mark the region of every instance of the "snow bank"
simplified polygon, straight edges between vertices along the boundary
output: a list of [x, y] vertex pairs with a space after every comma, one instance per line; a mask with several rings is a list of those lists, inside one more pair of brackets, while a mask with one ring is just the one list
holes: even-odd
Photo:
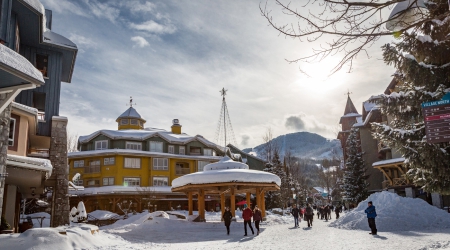
[[120, 215], [117, 214], [109, 211], [101, 210], [96, 210], [90, 213], [89, 214], [89, 215], [101, 220], [109, 219]]
[[155, 211], [157, 212], [149, 213], [142, 213], [134, 215], [130, 213], [128, 218], [123, 220], [119, 220], [113, 224], [103, 227], [101, 228], [104, 229], [132, 229], [137, 227], [145, 222], [149, 220], [153, 220], [156, 217], [161, 217], [165, 219], [170, 219], [170, 217], [166, 212], [162, 211]]
[[368, 201], [372, 201], [377, 211], [376, 223], [378, 231], [411, 231], [435, 228], [441, 229], [446, 228], [450, 228], [450, 214], [445, 211], [430, 205], [422, 199], [416, 198], [406, 198], [390, 192], [384, 191], [379, 193], [375, 193], [371, 195], [364, 201], [359, 204], [358, 207], [343, 215], [337, 220], [329, 224], [329, 226], [343, 229], [362, 230], [369, 230], [367, 219], [366, 215], [364, 211], [367, 207]]

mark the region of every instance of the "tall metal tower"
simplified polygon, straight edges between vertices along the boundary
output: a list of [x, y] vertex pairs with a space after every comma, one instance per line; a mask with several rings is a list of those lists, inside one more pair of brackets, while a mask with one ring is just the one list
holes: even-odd
[[232, 143], [233, 145], [238, 146], [237, 145], [234, 133], [229, 115], [225, 98], [225, 96], [228, 90], [223, 89], [219, 91], [223, 97], [221, 110], [215, 136], [215, 141], [217, 145], [222, 145], [226, 147], [228, 143]]

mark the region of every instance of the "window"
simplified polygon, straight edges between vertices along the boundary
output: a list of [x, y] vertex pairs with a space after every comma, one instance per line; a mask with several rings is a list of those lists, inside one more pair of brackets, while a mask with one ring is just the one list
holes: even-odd
[[150, 142], [150, 151], [153, 152], [163, 152], [163, 142], [151, 141]]
[[14, 146], [14, 142], [15, 132], [16, 119], [12, 118], [10, 118], [10, 127], [8, 141], [8, 146]]
[[213, 150], [211, 149], [204, 149], [203, 151], [203, 155], [208, 156], [212, 156], [213, 154]]
[[199, 147], [190, 147], [190, 155], [201, 155], [201, 148]]
[[204, 166], [205, 166], [211, 163], [212, 162], [202, 161], [198, 161], [197, 167], [197, 171], [200, 172], [204, 170]]
[[47, 94], [34, 91], [33, 94], [33, 107], [37, 109], [41, 112], [45, 112], [46, 95]]
[[107, 178], [103, 178], [103, 186], [110, 186], [114, 185], [114, 178], [112, 177], [105, 177]]
[[168, 153], [173, 154], [174, 154], [174, 146], [173, 145], [169, 145], [168, 148]]
[[141, 168], [141, 159], [139, 158], [125, 158], [125, 163], [124, 168]]
[[168, 159], [166, 158], [154, 158], [153, 161], [153, 170], [168, 170]]
[[99, 180], [88, 180], [87, 182], [87, 186], [95, 186], [99, 185]]
[[129, 186], [127, 187], [136, 186], [140, 186], [140, 178], [131, 178], [127, 177], [129, 178], [124, 178], [124, 186]]
[[185, 155], [185, 146], [179, 146], [179, 154], [181, 155]]
[[121, 119], [121, 125], [128, 125], [128, 119]]
[[153, 177], [153, 186], [168, 186], [168, 177]]
[[107, 140], [104, 140], [100, 141], [96, 141], [95, 144], [95, 150], [104, 150], [108, 149], [108, 142]]
[[[20, 50], [20, 37], [19, 26], [18, 22], [16, 22], [15, 35], [15, 50], [18, 54]], [[1, 5], [1, 0], [0, 3]]]
[[104, 158], [104, 165], [114, 165], [115, 163], [115, 157], [111, 157], [107, 158]]
[[100, 166], [100, 160], [90, 160], [89, 162], [89, 166]]
[[136, 142], [126, 142], [126, 149], [138, 150], [142, 150], [142, 143]]
[[77, 186], [83, 186], [83, 180], [82, 179], [78, 179], [73, 182], [73, 184]]
[[74, 161], [74, 165], [73, 163], [74, 168], [83, 167], [84, 167], [84, 160], [78, 160]]
[[131, 125], [138, 125], [138, 120], [135, 119], [131, 119], [130, 122]]
[[175, 169], [176, 175], [183, 175], [188, 174], [190, 173], [190, 169], [189, 164], [185, 163], [176, 163]]
[[48, 75], [48, 55], [36, 54], [36, 68], [42, 73], [44, 77], [47, 77]]

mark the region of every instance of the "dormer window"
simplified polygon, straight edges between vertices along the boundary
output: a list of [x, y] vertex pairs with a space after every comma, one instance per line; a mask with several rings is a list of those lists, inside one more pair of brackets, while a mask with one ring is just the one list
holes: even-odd
[[213, 154], [213, 150], [211, 149], [205, 149], [203, 150], [204, 154], [202, 155], [208, 156], [212, 156]]
[[42, 73], [44, 77], [48, 77], [48, 55], [36, 54], [36, 68]]
[[142, 143], [138, 142], [126, 142], [126, 149], [138, 150], [142, 150]]
[[128, 125], [128, 119], [121, 119], [121, 125]]
[[150, 141], [150, 152], [163, 152], [163, 142], [154, 141]]
[[138, 120], [135, 119], [131, 119], [130, 122], [131, 125], [138, 125]]
[[103, 150], [108, 149], [108, 142], [107, 140], [104, 140], [100, 141], [96, 141], [95, 144], [95, 150]]

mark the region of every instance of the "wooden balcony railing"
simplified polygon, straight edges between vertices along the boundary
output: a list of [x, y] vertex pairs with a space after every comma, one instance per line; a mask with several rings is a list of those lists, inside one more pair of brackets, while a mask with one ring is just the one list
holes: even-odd
[[407, 185], [407, 181], [406, 178], [393, 178], [393, 186], [400, 186]]
[[174, 169], [176, 170], [176, 175], [183, 175], [188, 174], [190, 173], [190, 169], [188, 168], [178, 168]]
[[93, 166], [88, 166], [84, 167], [84, 173], [100, 173], [100, 165], [97, 165]]

